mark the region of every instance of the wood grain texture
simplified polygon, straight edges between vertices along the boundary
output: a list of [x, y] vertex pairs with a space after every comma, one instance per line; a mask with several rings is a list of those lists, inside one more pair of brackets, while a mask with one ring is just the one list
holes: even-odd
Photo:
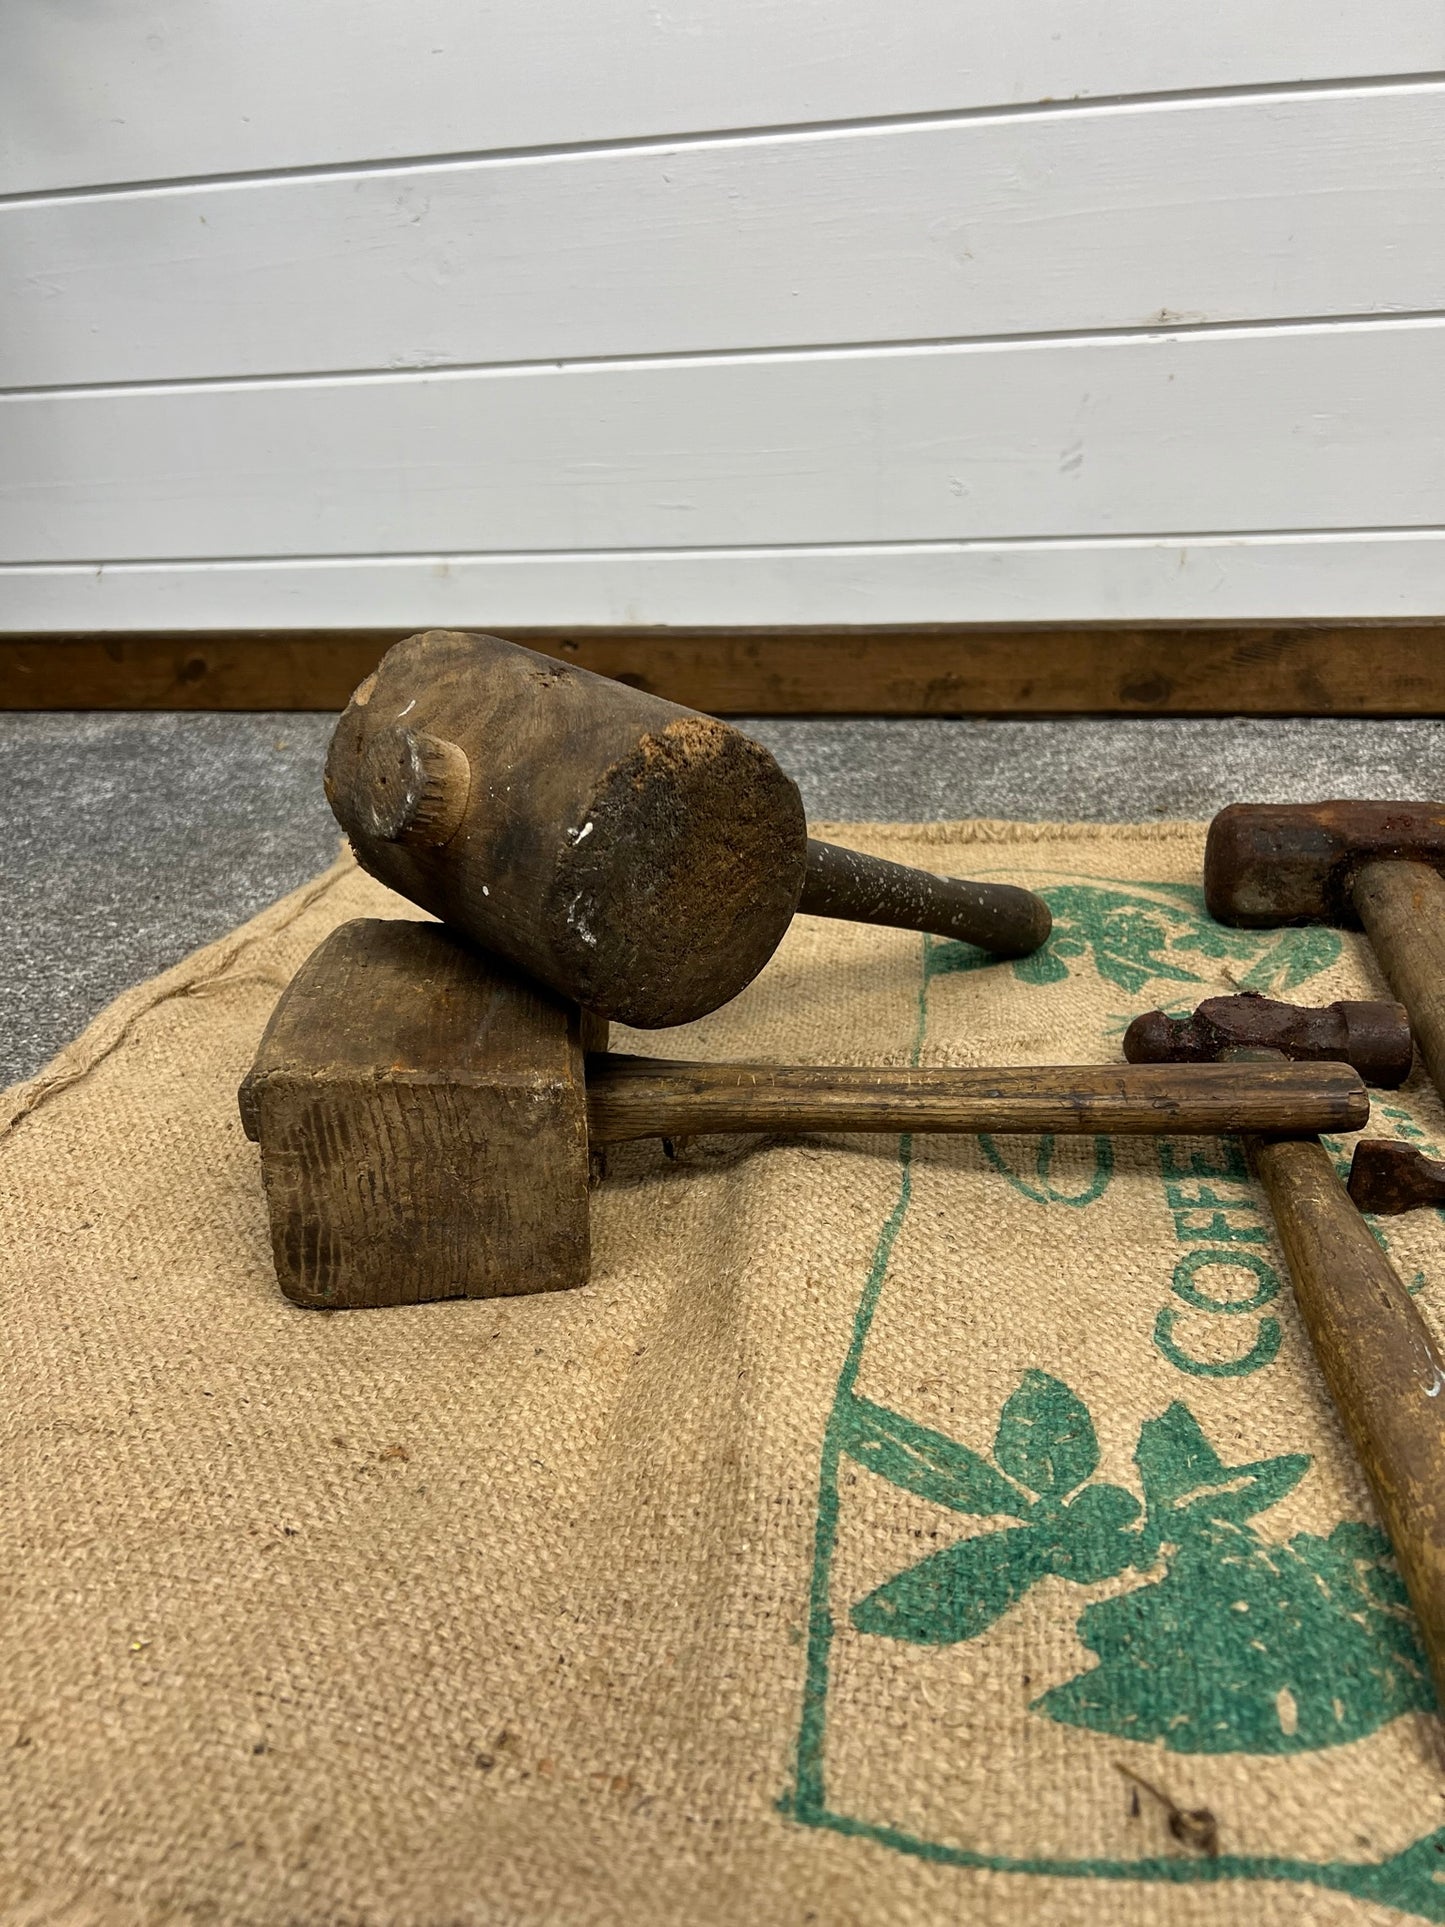
[[1445, 1361], [1422, 1316], [1341, 1184], [1328, 1153], [1316, 1142], [1252, 1142], [1250, 1159], [1268, 1194], [1289, 1264], [1297, 1305], [1320, 1367], [1368, 1477], [1422, 1631], [1438, 1688], [1445, 1698]]
[[1337, 0], [1325, 10], [1311, 0], [1224, 0], [1208, 11], [1129, 0], [1083, 9], [1065, 0], [981, 0], [966, 9], [913, 0], [589, 0], [587, 5], [539, 9], [516, 0], [483, 8], [458, 0], [314, 0], [301, 10], [277, 0], [142, 0], [136, 4], [59, 10], [47, 0], [9, 0], [0, 88], [0, 194], [412, 155], [467, 152], [1109, 95], [1424, 72], [1445, 69], [1445, 25], [1433, 0]]
[[[527, 646], [691, 707], [724, 714], [1044, 715], [1083, 714], [1445, 715], [1445, 624], [1209, 628], [1204, 626], [742, 634], [510, 631]], [[124, 708], [339, 711], [402, 631], [86, 636], [0, 636], [0, 709]]]
[[[1438, 1091], [1445, 1095], [1445, 879], [1436, 868], [1419, 861], [1374, 861], [1363, 864], [1353, 885], [1352, 898], [1392, 991], [1408, 1009], [1418, 1051]], [[1436, 864], [1445, 863], [1444, 846], [1435, 855]]]
[[1445, 228], [1437, 218], [1445, 169], [1445, 87], [1425, 84], [1256, 99], [1205, 99], [590, 152], [168, 188], [0, 207], [0, 386], [109, 383], [1002, 335], [1438, 309], [1445, 280]]
[[239, 1096], [246, 1134], [259, 1143], [278, 1281], [294, 1302], [319, 1309], [389, 1305], [564, 1288], [584, 1282], [588, 1268], [587, 1150], [581, 1033], [577, 1016], [498, 965], [482, 972], [460, 940], [436, 924], [365, 919], [342, 926], [303, 965], [276, 1007]]
[[592, 1142], [724, 1132], [861, 1132], [1030, 1133], [1156, 1135], [1250, 1131], [1330, 1132], [1356, 1130], [1369, 1118], [1369, 1097], [1357, 1073], [1346, 1064], [1304, 1064], [873, 1068], [683, 1063], [619, 1056], [588, 1057], [587, 1106]]

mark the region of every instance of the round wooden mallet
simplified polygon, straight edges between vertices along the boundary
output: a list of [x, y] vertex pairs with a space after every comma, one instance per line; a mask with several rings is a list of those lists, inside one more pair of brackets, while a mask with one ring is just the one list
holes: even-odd
[[800, 793], [765, 748], [722, 721], [490, 636], [433, 630], [399, 642], [355, 693], [334, 734], [326, 769], [326, 794], [364, 869], [585, 1009], [646, 1029], [691, 1021], [733, 998], [768, 961], [796, 912], [844, 918], [957, 937], [1006, 958], [1028, 954], [1047, 940], [1052, 919], [1042, 898], [1012, 885], [947, 879], [808, 838]]

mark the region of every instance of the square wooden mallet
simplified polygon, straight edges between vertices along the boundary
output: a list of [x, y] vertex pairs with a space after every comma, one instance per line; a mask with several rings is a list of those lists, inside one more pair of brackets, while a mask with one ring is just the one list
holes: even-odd
[[1348, 1063], [1102, 1065], [986, 1068], [685, 1063], [605, 1053], [605, 1026], [436, 923], [366, 920], [342, 926], [306, 962], [279, 1001], [239, 1095], [245, 1130], [260, 1146], [276, 1270], [283, 1291], [298, 1304], [330, 1309], [543, 1291], [580, 1285], [587, 1279], [590, 1148], [613, 1141], [720, 1133], [902, 1132], [1213, 1133], [1231, 1131], [1351, 1131], [1366, 1122], [1369, 1096]]

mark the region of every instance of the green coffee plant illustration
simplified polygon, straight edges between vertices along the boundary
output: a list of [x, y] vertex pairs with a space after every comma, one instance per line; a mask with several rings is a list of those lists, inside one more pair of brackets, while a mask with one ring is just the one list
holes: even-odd
[[847, 1453], [885, 1480], [960, 1513], [999, 1522], [907, 1567], [851, 1607], [856, 1631], [926, 1645], [952, 1644], [981, 1636], [1045, 1578], [1090, 1586], [1135, 1571], [1144, 1583], [1087, 1605], [1076, 1621], [1078, 1637], [1099, 1662], [1031, 1701], [1031, 1710], [1043, 1717], [1189, 1753], [1297, 1753], [1355, 1740], [1407, 1712], [1434, 1706], [1427, 1662], [1388, 1543], [1377, 1528], [1342, 1522], [1326, 1537], [1300, 1532], [1286, 1542], [1266, 1538], [1250, 1521], [1290, 1493], [1311, 1467], [1307, 1454], [1288, 1454], [1236, 1465], [1224, 1463], [1182, 1401], [1141, 1425], [1134, 1457], [1144, 1502], [1120, 1485], [1093, 1479], [1101, 1456], [1093, 1423], [1084, 1402], [1061, 1380], [1033, 1369], [1002, 1407], [989, 1459], [898, 1414], [855, 1397]]
[[[1245, 966], [1232, 974], [1239, 989], [1282, 995], [1333, 964], [1342, 953], [1339, 932], [1320, 926], [1264, 933], [1233, 929], [1216, 923], [1204, 912], [1202, 892], [1191, 885], [1150, 884], [1139, 888], [1074, 882], [1042, 888], [1054, 918], [1053, 933], [1044, 948], [1010, 965], [1020, 982], [1041, 986], [1064, 981], [1076, 961], [1088, 956], [1100, 977], [1134, 995], [1153, 982], [1192, 984], [1210, 981], [1219, 973], [1189, 967], [1209, 961]], [[935, 940], [928, 947], [929, 974], [968, 971], [996, 963], [988, 954], [957, 941]]]

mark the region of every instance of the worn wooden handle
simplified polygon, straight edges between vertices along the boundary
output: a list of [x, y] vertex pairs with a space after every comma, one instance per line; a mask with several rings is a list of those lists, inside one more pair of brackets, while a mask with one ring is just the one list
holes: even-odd
[[1445, 1097], [1445, 879], [1429, 865], [1415, 861], [1378, 860], [1365, 864], [1353, 881], [1352, 899], [1393, 992], [1408, 1011], [1417, 1047], [1437, 1090]]
[[1358, 1129], [1368, 1118], [1369, 1097], [1356, 1071], [1340, 1064], [1176, 1065], [990, 1068], [793, 1067], [768, 1065], [688, 1063], [600, 1054], [587, 1060], [589, 1138], [595, 1142], [708, 1133], [840, 1131], [863, 1132], [1209, 1134], [1243, 1131], [1333, 1132]]
[[1019, 957], [1037, 950], [1051, 934], [1051, 912], [1041, 897], [1013, 885], [981, 883], [943, 877], [809, 838], [804, 883], [798, 908], [801, 913], [916, 930], [963, 940], [1003, 957]]
[[1399, 1277], [1344, 1191], [1328, 1155], [1316, 1141], [1251, 1141], [1248, 1154], [1268, 1194], [1291, 1271], [1303, 1324], [1371, 1484], [1421, 1628], [1442, 1706], [1445, 1702], [1445, 1361]]

